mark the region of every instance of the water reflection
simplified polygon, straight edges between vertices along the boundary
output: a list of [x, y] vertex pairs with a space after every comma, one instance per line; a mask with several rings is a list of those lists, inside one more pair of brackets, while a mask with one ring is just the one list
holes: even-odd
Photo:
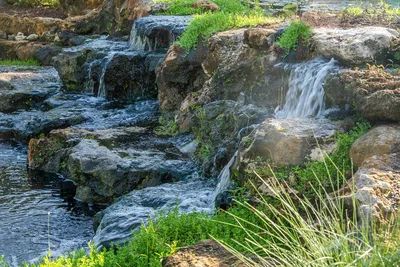
[[[92, 218], [96, 208], [78, 202], [74, 199], [75, 187], [72, 182], [63, 180], [62, 177], [28, 170], [26, 159], [26, 148], [16, 143], [0, 141], [0, 255], [6, 255], [6, 261], [14, 266], [24, 261], [31, 261], [45, 255], [48, 249], [48, 239], [49, 237], [53, 257], [71, 250], [86, 246], [88, 241], [93, 237]], [[47, 226], [50, 212], [50, 234]]]

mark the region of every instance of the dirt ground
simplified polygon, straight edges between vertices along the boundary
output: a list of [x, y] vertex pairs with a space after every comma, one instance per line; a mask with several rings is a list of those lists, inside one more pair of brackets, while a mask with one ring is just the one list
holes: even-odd
[[46, 17], [59, 18], [63, 19], [67, 17], [61, 10], [57, 10], [49, 7], [33, 7], [35, 8], [27, 7], [14, 6], [12, 5], [6, 4], [4, 0], [0, 0], [0, 13], [4, 13], [15, 16], [20, 17]]

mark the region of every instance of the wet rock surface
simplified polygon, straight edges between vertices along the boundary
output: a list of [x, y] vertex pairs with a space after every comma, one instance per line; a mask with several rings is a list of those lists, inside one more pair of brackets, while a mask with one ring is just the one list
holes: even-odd
[[170, 210], [176, 207], [182, 212], [189, 212], [193, 211], [202, 212], [210, 212], [214, 211], [212, 198], [215, 186], [214, 182], [210, 180], [203, 180], [197, 177], [195, 173], [186, 181], [182, 181], [172, 184], [165, 184], [158, 186], [133, 191], [118, 199], [115, 203], [104, 210], [102, 219], [97, 229], [96, 234], [93, 240], [98, 245], [102, 247], [109, 247], [111, 243], [126, 241], [132, 236], [132, 230], [138, 229], [142, 223], [147, 222], [148, 218], [154, 216], [157, 211], [164, 210]]
[[54, 68], [34, 67], [0, 67], [0, 112], [11, 112], [23, 108], [30, 108], [30, 107], [38, 104], [59, 90], [61, 86], [57, 72]]

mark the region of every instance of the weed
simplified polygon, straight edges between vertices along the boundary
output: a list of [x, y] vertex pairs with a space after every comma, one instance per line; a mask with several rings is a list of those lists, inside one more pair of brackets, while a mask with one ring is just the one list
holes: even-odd
[[312, 32], [310, 27], [304, 23], [300, 21], [294, 21], [287, 27], [282, 35], [279, 39], [275, 44], [282, 48], [286, 50], [287, 53], [289, 53], [291, 49], [295, 50], [297, 49], [299, 38], [303, 38], [302, 39], [304, 43], [308, 43], [309, 40], [311, 36]]
[[40, 66], [40, 62], [36, 61], [38, 60], [31, 59], [27, 59], [29, 60], [0, 60], [0, 66]]

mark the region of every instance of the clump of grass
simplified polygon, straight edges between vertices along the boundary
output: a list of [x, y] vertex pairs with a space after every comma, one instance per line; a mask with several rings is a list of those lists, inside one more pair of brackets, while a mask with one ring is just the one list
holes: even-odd
[[[295, 203], [292, 195], [288, 192], [287, 187], [275, 178], [266, 182], [259, 178], [278, 202], [278, 207], [270, 202], [259, 192], [257, 199], [260, 204], [267, 213], [261, 211], [248, 203], [237, 202], [237, 204], [257, 215], [262, 224], [256, 225], [257, 231], [246, 229], [245, 224], [250, 223], [246, 219], [235, 216], [236, 222], [248, 234], [244, 241], [236, 239], [236, 244], [241, 246], [244, 252], [238, 250], [227, 242], [220, 241], [224, 246], [241, 260], [249, 266], [343, 266], [396, 266], [400, 258], [400, 224], [394, 217], [389, 225], [378, 228], [376, 224], [357, 220], [356, 204], [353, 200], [353, 212], [346, 216], [346, 209], [339, 196], [333, 196], [324, 190], [316, 189], [315, 193], [318, 197], [317, 205], [306, 198], [297, 198]], [[332, 177], [332, 184], [336, 183], [336, 179], [340, 180], [344, 178], [338, 169], [337, 176]]]
[[374, 24], [378, 23], [383, 24], [392, 24], [393, 22], [397, 22], [400, 17], [400, 8], [393, 8], [388, 4], [382, 1], [379, 4], [371, 6], [358, 6], [345, 8], [341, 11], [340, 16], [343, 22], [356, 23], [363, 23]]
[[275, 23], [280, 19], [268, 16], [259, 8], [255, 7], [251, 8], [247, 1], [244, 2], [239, 0], [213, 0], [213, 2], [218, 5], [219, 11], [212, 12], [203, 10], [200, 8], [193, 8], [192, 5], [196, 0], [159, 0], [157, 1], [171, 4], [165, 14], [172, 15], [194, 15], [194, 17], [184, 33], [182, 35], [177, 42], [180, 46], [188, 50], [196, 47], [200, 37], [206, 40], [214, 33], [230, 29], [264, 24]]
[[40, 66], [40, 62], [34, 59], [30, 59], [26, 60], [0, 60], [0, 66]]
[[294, 21], [286, 28], [282, 35], [279, 39], [275, 44], [282, 48], [286, 50], [287, 53], [289, 53], [291, 49], [296, 50], [298, 45], [299, 39], [301, 37], [303, 41], [303, 42], [307, 43], [309, 40], [311, 36], [312, 32], [311, 28], [303, 22], [299, 21]]

